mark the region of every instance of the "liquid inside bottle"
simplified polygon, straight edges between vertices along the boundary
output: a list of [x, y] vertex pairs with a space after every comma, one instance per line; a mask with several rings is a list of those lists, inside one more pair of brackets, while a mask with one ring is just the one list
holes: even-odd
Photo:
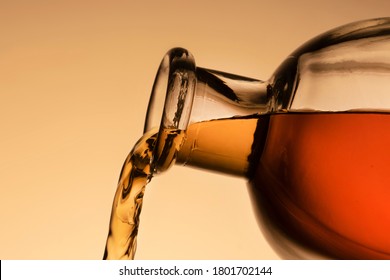
[[[390, 241], [388, 237], [390, 230], [390, 212], [387, 205], [390, 200], [390, 150], [386, 148], [390, 140], [390, 114], [382, 112], [301, 112], [271, 114], [216, 120], [189, 125], [188, 136], [195, 135], [199, 141], [188, 140], [179, 153], [178, 162], [231, 174], [244, 172], [249, 181], [249, 188], [261, 227], [277, 252], [285, 258], [379, 259], [390, 259]], [[182, 162], [181, 157], [186, 158], [187, 162]]]
[[388, 207], [390, 199], [390, 149], [386, 148], [390, 140], [390, 114], [383, 112], [295, 112], [259, 115], [202, 122], [190, 125], [188, 129], [188, 137], [196, 137], [199, 141], [188, 139], [179, 152], [177, 162], [235, 175], [245, 174], [249, 182], [248, 186], [260, 225], [268, 240], [278, 253], [284, 258], [381, 259], [390, 259], [390, 241], [388, 237], [390, 230], [390, 212]]

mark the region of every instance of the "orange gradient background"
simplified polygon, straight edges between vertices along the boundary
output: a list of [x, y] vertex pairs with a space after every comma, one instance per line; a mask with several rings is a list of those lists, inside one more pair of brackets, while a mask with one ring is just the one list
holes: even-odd
[[[308, 39], [333, 27], [361, 19], [389, 16], [390, 4], [389, 0], [331, 1], [249, 1], [136, 1], [132, 0], [98, 1], [2, 0], [0, 4], [0, 200], [0, 259], [102, 259], [107, 234], [112, 201], [122, 163], [131, 148], [141, 135], [150, 92], [158, 65], [167, 50], [177, 46], [185, 47], [195, 55], [196, 65], [265, 80], [288, 54]], [[173, 167], [167, 174], [154, 179], [146, 191], [140, 226], [137, 259], [278, 259], [264, 239], [255, 219], [244, 179], [230, 177], [182, 167]]]

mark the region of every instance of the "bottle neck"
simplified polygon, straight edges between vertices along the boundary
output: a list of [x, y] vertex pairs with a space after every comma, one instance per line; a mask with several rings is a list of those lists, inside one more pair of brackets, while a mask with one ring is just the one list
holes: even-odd
[[267, 83], [257, 80], [244, 77], [197, 67], [196, 72], [196, 84], [190, 120], [183, 143], [177, 155], [176, 163], [239, 176], [247, 176], [250, 164], [250, 156], [254, 151], [254, 137], [260, 116], [269, 113], [272, 103], [272, 97], [267, 89]]
[[236, 117], [245, 117], [251, 115], [267, 113], [271, 111], [273, 100], [271, 92], [268, 89], [268, 83], [258, 80], [222, 72], [198, 67], [196, 69], [196, 85], [191, 112], [190, 123], [194, 123], [212, 120]]
[[248, 171], [248, 158], [252, 152], [252, 144], [258, 118], [272, 111], [274, 99], [269, 86], [267, 82], [213, 70], [197, 67], [191, 54], [186, 49], [172, 49], [164, 58], [159, 68], [153, 88], [145, 124], [145, 132], [160, 123], [160, 130], [153, 158], [153, 168], [155, 172], [161, 172], [167, 169], [175, 162], [242, 176], [246, 175]]

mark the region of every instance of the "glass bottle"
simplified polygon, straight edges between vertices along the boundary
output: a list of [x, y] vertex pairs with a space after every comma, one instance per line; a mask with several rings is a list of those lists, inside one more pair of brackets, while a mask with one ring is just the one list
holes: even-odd
[[[187, 50], [179, 48], [170, 50], [162, 61], [155, 80], [145, 123], [145, 133], [156, 127], [160, 127], [156, 145], [153, 151], [153, 173], [160, 173], [168, 169], [173, 163], [247, 177], [253, 203], [263, 230], [274, 249], [284, 258], [382, 259], [390, 259], [390, 124], [390, 18], [380, 18], [352, 23], [331, 30], [307, 42], [286, 58], [267, 81], [262, 81], [208, 69], [197, 67], [193, 57]], [[175, 146], [171, 137], [167, 137], [167, 130], [185, 134]]]

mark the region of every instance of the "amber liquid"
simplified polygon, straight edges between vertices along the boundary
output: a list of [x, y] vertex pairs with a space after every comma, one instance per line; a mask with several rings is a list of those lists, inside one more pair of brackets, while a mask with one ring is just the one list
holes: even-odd
[[163, 140], [156, 144], [156, 135], [152, 133], [143, 136], [129, 155], [122, 170], [114, 200], [105, 254], [104, 259], [134, 259], [140, 214], [145, 187], [152, 175], [151, 159], [155, 156], [162, 172], [176, 161], [180, 164], [199, 167], [230, 174], [248, 177], [252, 200], [262, 228], [272, 246], [283, 258], [381, 259], [390, 259], [390, 114], [380, 113], [284, 113], [278, 114], [216, 120], [191, 124], [185, 135], [176, 131], [166, 131], [159, 137]]
[[153, 151], [156, 143], [157, 134], [152, 132], [144, 135], [136, 144], [127, 157], [124, 163], [120, 174], [116, 192], [114, 198], [111, 215], [110, 226], [103, 259], [133, 259], [137, 248], [137, 236], [144, 194], [147, 183], [151, 180], [152, 174], [151, 160], [153, 155]]
[[274, 248], [285, 258], [305, 258], [313, 255], [336, 259], [390, 259], [390, 114], [380, 113], [290, 113], [270, 115], [267, 134], [260, 125], [257, 132], [261, 137], [254, 141], [265, 142], [258, 158], [250, 162], [255, 170], [250, 182], [253, 201], [264, 231]]

